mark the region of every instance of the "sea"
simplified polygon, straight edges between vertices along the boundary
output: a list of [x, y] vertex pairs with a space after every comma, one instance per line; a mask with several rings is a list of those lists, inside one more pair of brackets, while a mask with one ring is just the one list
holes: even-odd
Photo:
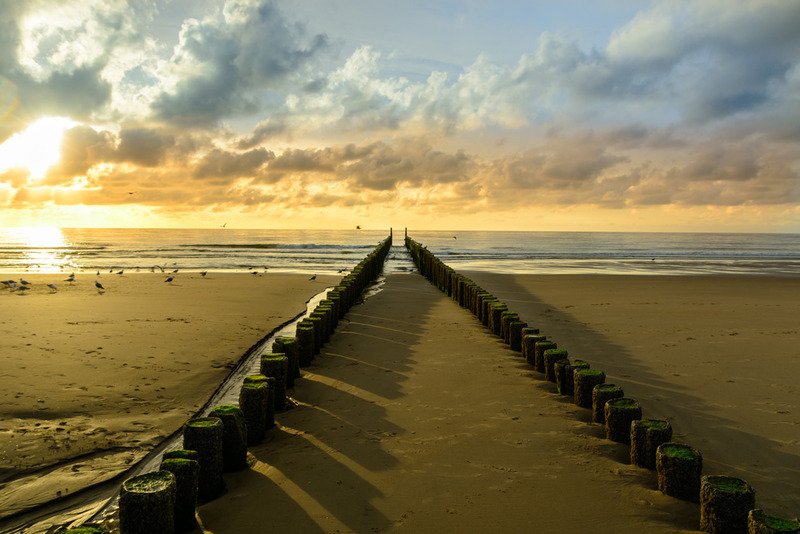
[[743, 275], [800, 276], [800, 234], [716, 233], [562, 232], [430, 231], [408, 229], [294, 230], [216, 228], [212, 229], [117, 229], [34, 227], [30, 228], [0, 228], [0, 272], [29, 272], [52, 273], [127, 271], [189, 271], [270, 272], [316, 274], [346, 273], [392, 232], [394, 245], [386, 266], [388, 273], [414, 270], [403, 248], [404, 232], [458, 271], [484, 271], [501, 273], [532, 274]]

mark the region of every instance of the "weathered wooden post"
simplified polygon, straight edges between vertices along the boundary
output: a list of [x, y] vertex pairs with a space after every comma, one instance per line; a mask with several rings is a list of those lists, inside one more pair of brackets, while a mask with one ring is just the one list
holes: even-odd
[[748, 517], [748, 524], [749, 534], [775, 534], [800, 533], [800, 521], [796, 519], [786, 519], [773, 515], [765, 513], [762, 509], [754, 509], [749, 512]]
[[211, 410], [210, 417], [217, 417], [223, 422], [223, 471], [228, 472], [239, 471], [247, 468], [247, 430], [246, 423], [243, 412], [238, 406], [232, 405], [220, 405]]
[[296, 331], [296, 335], [298, 342], [298, 358], [300, 367], [306, 367], [310, 365], [314, 355], [314, 330], [313, 326], [305, 326], [298, 324]]
[[198, 483], [198, 499], [203, 502], [209, 501], [217, 497], [224, 491], [225, 487], [223, 476], [223, 423], [218, 417], [192, 418], [183, 425], [183, 435], [184, 449], [197, 451], [200, 469]]
[[713, 475], [706, 475], [701, 478], [700, 499], [701, 512], [700, 525], [700, 531], [712, 534], [748, 534], [748, 513], [755, 508], [755, 493], [752, 487], [743, 480], [733, 477]]
[[512, 321], [509, 325], [509, 343], [510, 349], [516, 352], [520, 352], [521, 350], [522, 331], [528, 325], [523, 321]]
[[640, 467], [650, 469], [655, 469], [655, 457], [657, 448], [663, 443], [669, 442], [672, 438], [672, 428], [669, 422], [665, 420], [651, 419], [646, 419], [642, 420], [634, 420], [631, 424], [631, 463]]
[[614, 384], [607, 384], [603, 383], [594, 387], [592, 391], [592, 422], [600, 424], [605, 424], [605, 405], [608, 400], [624, 397], [624, 393], [622, 388]]
[[534, 348], [534, 366], [537, 371], [541, 373], [545, 373], [544, 358], [544, 353], [546, 350], [557, 349], [558, 347], [556, 342], [547, 340], [548, 341], [540, 341], [535, 343]]
[[568, 351], [563, 349], [548, 349], [543, 352], [543, 362], [545, 375], [545, 379], [554, 383], [556, 382], [555, 365], [557, 361], [563, 360], [568, 358]]
[[288, 369], [288, 359], [285, 355], [278, 353], [268, 353], [261, 356], [261, 374], [270, 377], [276, 378], [275, 401], [275, 408], [277, 412], [288, 408], [287, 404], [286, 389]]
[[573, 363], [574, 400], [574, 404], [580, 407], [592, 409], [592, 392], [595, 386], [605, 383], [605, 375], [601, 370], [586, 368], [577, 368]]
[[527, 363], [535, 367], [535, 347], [538, 342], [546, 341], [546, 336], [538, 335], [525, 335], [522, 339], [522, 355]]
[[272, 349], [273, 353], [281, 353], [285, 354], [288, 360], [287, 387], [292, 389], [294, 386], [295, 378], [300, 378], [299, 348], [297, 337], [280, 337], [274, 341]]
[[687, 445], [671, 442], [658, 446], [656, 453], [656, 467], [658, 479], [658, 487], [661, 492], [667, 495], [691, 502], [699, 503], [700, 483], [702, 472], [702, 456], [699, 451]]
[[245, 419], [247, 430], [247, 443], [251, 446], [256, 445], [262, 442], [265, 436], [267, 419], [267, 411], [270, 393], [270, 387], [268, 383], [264, 382], [245, 381], [240, 390], [239, 401], [239, 405], [243, 413]]
[[630, 444], [631, 426], [633, 421], [641, 419], [642, 413], [641, 407], [636, 400], [624, 397], [608, 400], [605, 404], [605, 427], [607, 439], [619, 443]]
[[276, 388], [276, 379], [273, 377], [268, 377], [262, 374], [246, 376], [243, 384], [264, 384], [268, 390], [267, 397], [267, 402], [265, 416], [265, 430], [272, 429], [275, 425], [275, 411], [274, 392]]
[[175, 530], [174, 519], [174, 509], [176, 497], [176, 484], [174, 475], [168, 471], [158, 471], [131, 477], [122, 484], [119, 501], [120, 534], [173, 534]]
[[175, 528], [178, 532], [191, 530], [196, 527], [195, 508], [196, 510], [199, 475], [199, 465], [197, 452], [179, 449], [166, 452], [162, 457], [160, 469], [168, 471], [174, 474], [176, 485], [176, 498], [174, 510], [174, 518]]

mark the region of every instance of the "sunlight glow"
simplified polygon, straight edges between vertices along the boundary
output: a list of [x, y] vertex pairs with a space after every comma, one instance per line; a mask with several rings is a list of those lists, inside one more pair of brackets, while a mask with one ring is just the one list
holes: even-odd
[[30, 172], [30, 179], [38, 179], [44, 177], [46, 170], [60, 159], [60, 151], [62, 138], [65, 130], [77, 124], [72, 120], [61, 117], [45, 117], [33, 123], [23, 132], [15, 134], [0, 146], [0, 172], [13, 168], [27, 168]]
[[61, 228], [49, 226], [37, 226], [35, 227], [6, 228], [0, 229], [0, 243], [9, 250], [15, 249], [19, 252], [9, 260], [12, 271], [43, 272], [57, 272], [69, 266], [71, 260], [69, 252], [65, 250], [70, 244], [64, 235]]

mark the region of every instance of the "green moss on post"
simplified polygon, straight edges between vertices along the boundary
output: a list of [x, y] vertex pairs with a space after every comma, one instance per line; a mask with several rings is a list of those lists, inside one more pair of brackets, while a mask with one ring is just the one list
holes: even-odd
[[198, 455], [197, 451], [184, 449], [174, 449], [165, 452], [162, 456], [162, 461], [168, 459], [186, 459], [198, 461]]
[[122, 484], [119, 501], [120, 534], [173, 534], [175, 530], [174, 517], [174, 511], [176, 496], [176, 483], [174, 475], [168, 471], [160, 471], [131, 477]]
[[223, 476], [223, 425], [221, 420], [216, 417], [191, 419], [183, 425], [183, 437], [184, 449], [197, 451], [200, 470], [198, 484], [198, 499], [202, 502], [207, 502], [217, 497], [224, 491], [225, 487]]
[[166, 458], [161, 461], [160, 469], [173, 473], [176, 484], [176, 498], [174, 510], [174, 516], [175, 528], [177, 532], [191, 530], [197, 526], [195, 515], [196, 508], [200, 467], [197, 460], [185, 458]]
[[639, 404], [636, 400], [624, 397], [611, 399], [607, 401], [604, 409], [606, 437], [610, 440], [619, 443], [630, 444], [631, 426], [633, 421], [641, 419], [642, 415], [642, 411]]
[[536, 343], [546, 341], [546, 336], [538, 335], [525, 335], [522, 339], [522, 355], [527, 363], [535, 367], [535, 347]]
[[754, 509], [749, 512], [748, 517], [748, 524], [749, 534], [772, 534], [795, 533], [800, 533], [800, 522], [796, 519], [786, 519], [765, 513], [762, 509]]
[[700, 499], [701, 512], [700, 525], [700, 531], [712, 534], [748, 534], [748, 514], [755, 506], [755, 493], [752, 487], [743, 480], [733, 477], [713, 475], [706, 475], [701, 478]]
[[574, 401], [575, 406], [592, 409], [592, 394], [594, 387], [605, 382], [605, 374], [600, 370], [585, 368], [577, 368], [573, 363]]
[[691, 502], [699, 503], [701, 477], [702, 473], [702, 456], [699, 451], [687, 445], [671, 442], [658, 446], [656, 453], [656, 467], [658, 479], [658, 487], [661, 492], [667, 495]]
[[275, 410], [280, 411], [288, 408], [286, 393], [286, 389], [288, 369], [288, 359], [285, 355], [278, 353], [271, 353], [262, 355], [261, 362], [261, 374], [270, 377], [276, 378], [275, 399]]
[[544, 367], [545, 375], [545, 379], [554, 383], [556, 382], [555, 365], [556, 362], [568, 358], [568, 351], [563, 349], [546, 349], [543, 354]]
[[631, 423], [631, 463], [639, 467], [650, 469], [655, 469], [655, 456], [657, 447], [664, 443], [669, 442], [672, 438], [672, 428], [669, 422], [665, 420], [647, 419], [645, 420], [636, 420]]
[[228, 472], [239, 471], [247, 468], [247, 429], [246, 424], [242, 410], [238, 406], [232, 405], [221, 405], [214, 408], [210, 414], [211, 417], [219, 417], [223, 424], [223, 471]]
[[622, 388], [614, 384], [607, 384], [603, 383], [594, 387], [592, 391], [592, 422], [600, 424], [605, 424], [605, 405], [608, 400], [624, 397], [624, 393]]
[[557, 349], [558, 347], [556, 342], [548, 340], [546, 341], [540, 341], [535, 343], [534, 348], [534, 367], [539, 373], [545, 373], [544, 353], [546, 350]]
[[517, 352], [521, 352], [522, 334], [523, 329], [528, 325], [523, 321], [518, 320], [516, 321], [512, 321], [509, 325], [509, 345], [511, 350]]

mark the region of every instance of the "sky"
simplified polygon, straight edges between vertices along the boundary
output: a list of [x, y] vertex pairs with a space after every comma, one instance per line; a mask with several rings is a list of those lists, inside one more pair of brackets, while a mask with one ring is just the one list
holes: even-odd
[[800, 232], [800, 0], [513, 0], [382, 1], [368, 0], [0, 0], [0, 226], [134, 227], [341, 228], [412, 228], [422, 230], [511, 230]]

